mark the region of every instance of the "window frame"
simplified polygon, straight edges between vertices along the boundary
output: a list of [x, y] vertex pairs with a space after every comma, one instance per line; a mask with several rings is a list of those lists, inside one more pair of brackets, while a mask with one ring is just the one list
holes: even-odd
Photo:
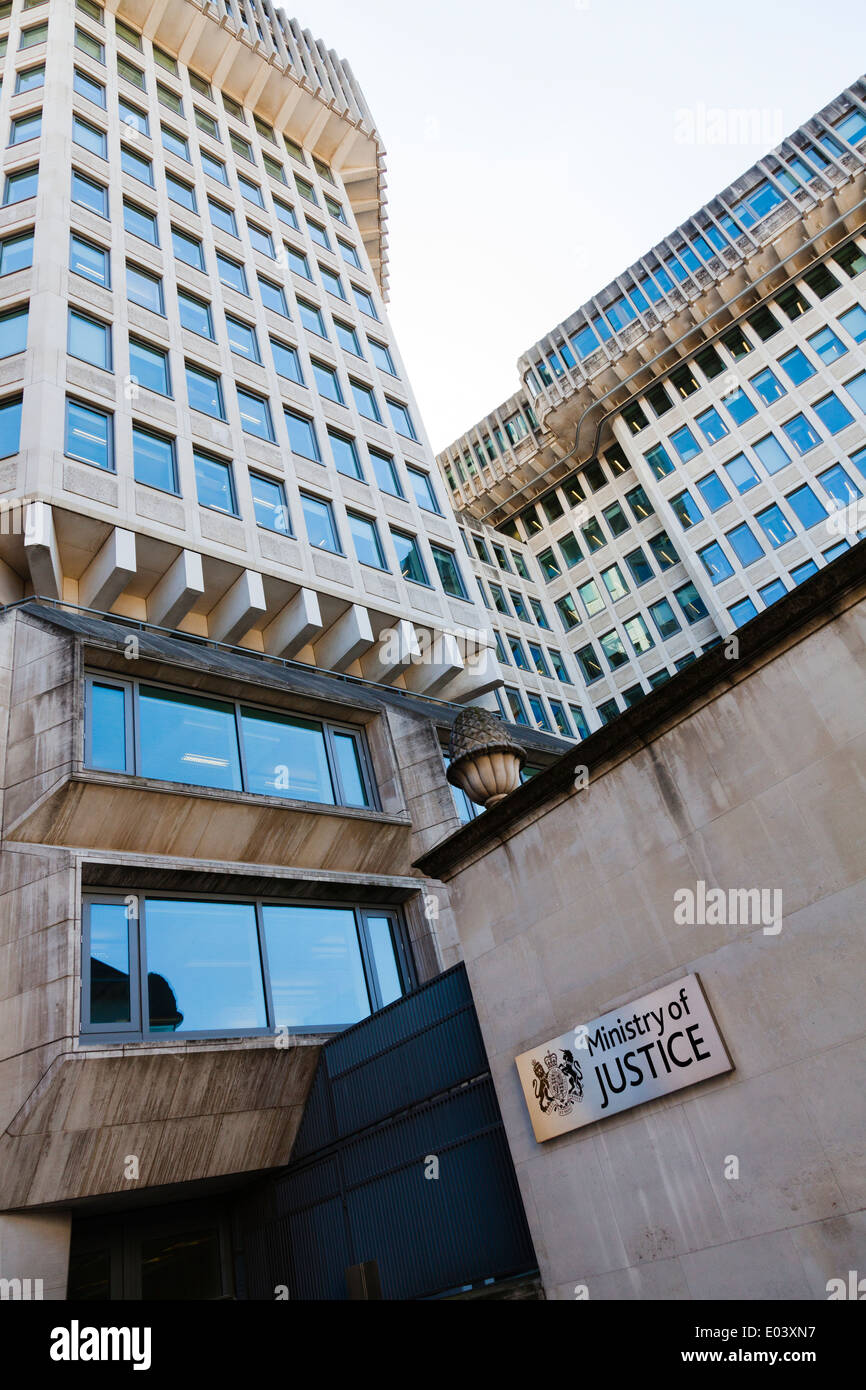
[[[315, 722], [322, 727], [330, 777], [335, 798], [332, 808], [376, 812], [381, 811], [382, 807], [366, 733], [362, 726], [290, 709], [278, 708], [245, 698], [219, 695], [140, 677], [121, 678], [89, 666], [85, 671], [84, 766], [91, 771], [105, 771], [112, 775], [142, 778], [140, 694], [140, 685], [185, 696], [192, 700], [214, 698], [233, 708], [242, 787], [238, 790], [206, 788], [219, 794], [226, 793], [231, 798], [239, 796], [261, 799], [265, 794], [249, 791], [242, 728], [242, 708]], [[93, 708], [92, 687], [94, 683], [124, 690], [125, 697], [126, 767], [120, 772], [92, 768], [93, 734]], [[363, 789], [367, 799], [367, 806], [354, 806], [345, 800], [345, 792], [332, 737], [333, 733], [351, 735], [355, 741]], [[150, 778], [171, 787], [188, 786], [200, 791], [205, 789], [196, 783], [185, 783]], [[281, 805], [300, 802], [303, 798], [267, 797], [268, 801], [279, 800]], [[304, 803], [329, 807], [330, 803]]]
[[[371, 903], [331, 898], [303, 898], [247, 894], [207, 894], [186, 889], [158, 890], [137, 887], [133, 881], [123, 896], [85, 887], [82, 894], [81, 970], [81, 1016], [79, 1034], [82, 1044], [137, 1041], [148, 1047], [160, 1042], [171, 1043], [181, 1039], [276, 1037], [288, 1027], [292, 1033], [304, 1036], [342, 1032], [358, 1023], [277, 1024], [268, 958], [264, 908], [269, 907], [338, 908], [352, 912], [369, 1011], [368, 1018], [386, 1006], [376, 966], [369, 918], [388, 918], [393, 948], [403, 998], [418, 984], [405, 914], [400, 904], [392, 901]], [[149, 1030], [148, 1004], [147, 901], [222, 902], [253, 907], [266, 1025], [256, 1028], [179, 1029], [168, 1033]], [[135, 900], [137, 912], [134, 917], [127, 915], [129, 959], [130, 1023], [91, 1024], [90, 970], [93, 904], [104, 904], [127, 907], [131, 898]]]

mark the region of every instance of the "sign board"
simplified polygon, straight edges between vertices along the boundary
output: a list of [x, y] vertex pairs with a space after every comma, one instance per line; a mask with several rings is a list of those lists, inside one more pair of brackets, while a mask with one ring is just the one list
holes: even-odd
[[538, 1143], [733, 1069], [697, 975], [691, 974], [516, 1057], [516, 1065]]

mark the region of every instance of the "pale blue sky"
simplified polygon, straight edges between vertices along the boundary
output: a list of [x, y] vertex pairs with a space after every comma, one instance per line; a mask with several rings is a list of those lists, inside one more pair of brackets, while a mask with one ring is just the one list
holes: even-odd
[[[516, 362], [520, 353], [754, 162], [763, 153], [866, 69], [866, 10], [859, 0], [728, 0], [721, 6], [702, 0], [545, 0], [528, 5], [515, 0], [305, 0], [297, 19], [351, 63], [381, 130], [388, 156], [391, 317], [434, 448], [440, 449], [518, 388]], [[727, 112], [760, 112], [746, 143]], [[725, 112], [723, 143], [709, 143], [712, 110]]]

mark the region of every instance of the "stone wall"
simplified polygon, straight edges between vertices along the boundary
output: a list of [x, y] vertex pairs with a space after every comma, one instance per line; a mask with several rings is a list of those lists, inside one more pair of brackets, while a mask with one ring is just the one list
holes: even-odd
[[[668, 713], [659, 726], [590, 771], [589, 789], [576, 791], [552, 770], [547, 801], [540, 786], [517, 793], [510, 822], [503, 802], [485, 834], [480, 821], [419, 864], [446, 879], [548, 1298], [607, 1299], [825, 1299], [827, 1280], [866, 1268], [866, 1130], [864, 1018], [866, 883], [866, 606], [861, 565], [859, 587], [762, 654], [727, 663], [732, 674], [676, 713], [674, 683], [667, 687]], [[735, 1066], [734, 1071], [539, 1145], [535, 1141], [513, 1061], [516, 1055], [692, 971], [698, 972]], [[782, 930], [765, 934], [762, 925], [676, 925], [673, 894], [702, 880], [710, 887], [782, 889]], [[693, 666], [683, 689], [696, 689], [701, 675]], [[712, 654], [707, 670], [722, 670], [724, 658]], [[579, 762], [580, 748], [560, 763]]]

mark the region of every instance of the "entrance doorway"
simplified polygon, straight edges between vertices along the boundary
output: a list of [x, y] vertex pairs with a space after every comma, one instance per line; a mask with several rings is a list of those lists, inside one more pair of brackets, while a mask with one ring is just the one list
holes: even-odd
[[104, 1216], [73, 1219], [67, 1297], [70, 1301], [139, 1300], [208, 1300], [234, 1297], [227, 1223], [221, 1210], [210, 1203], [186, 1203], [168, 1207], [150, 1208]]

